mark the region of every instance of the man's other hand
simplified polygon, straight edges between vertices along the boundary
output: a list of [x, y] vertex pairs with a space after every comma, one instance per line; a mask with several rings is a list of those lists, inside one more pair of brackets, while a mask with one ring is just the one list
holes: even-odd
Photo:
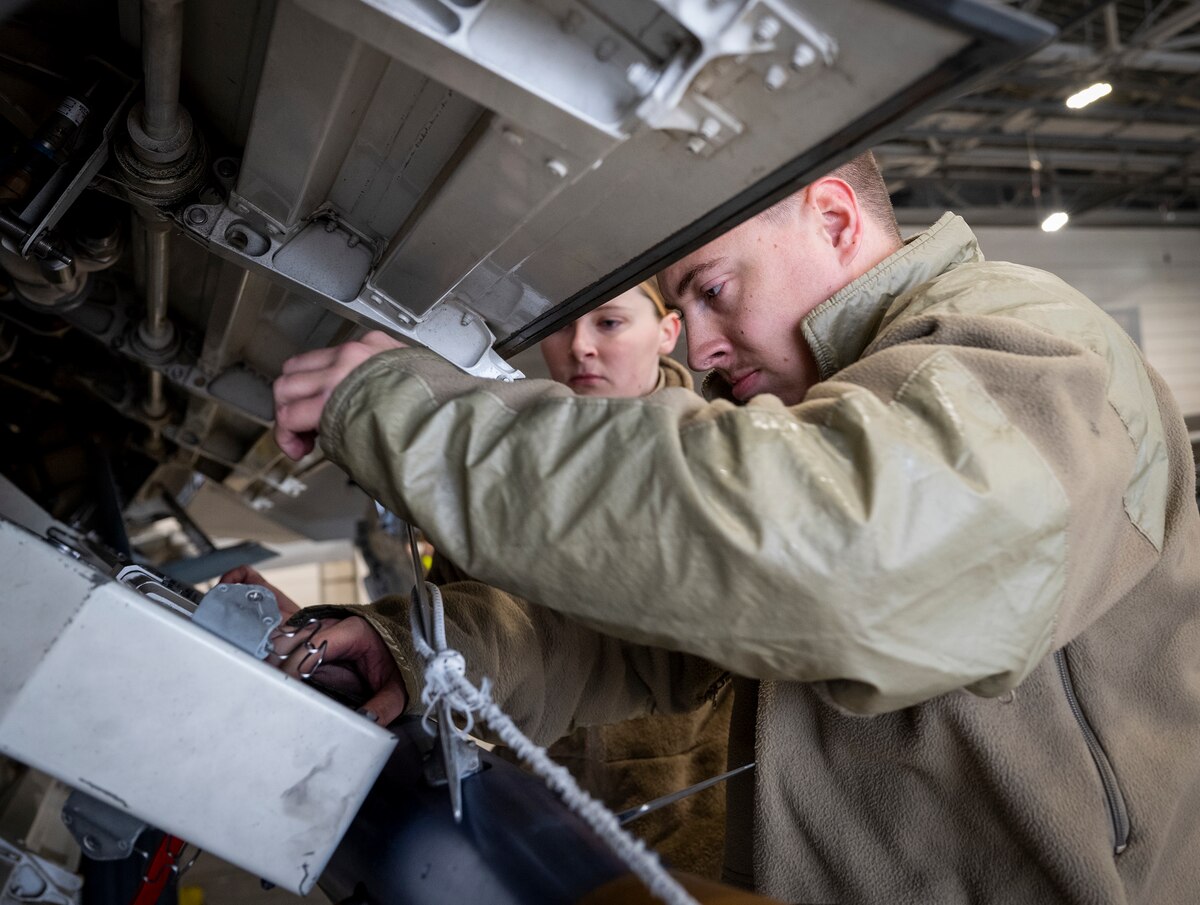
[[324, 405], [339, 384], [357, 367], [375, 354], [397, 348], [406, 348], [405, 344], [382, 332], [373, 331], [360, 339], [335, 346], [313, 350], [293, 357], [284, 362], [281, 375], [273, 385], [276, 424], [275, 438], [281, 450], [294, 461], [313, 451]]
[[275, 597], [284, 623], [301, 608], [287, 595], [278, 588], [265, 580], [261, 573], [249, 566], [239, 566], [224, 573], [220, 578], [220, 583], [235, 584], [252, 584], [264, 587], [271, 591]]
[[[290, 637], [277, 632], [273, 634], [274, 661], [282, 657], [277, 667], [288, 674], [299, 679], [302, 671], [313, 670], [311, 678], [319, 685], [347, 696], [367, 698], [359, 708], [374, 715], [380, 725], [387, 725], [402, 714], [407, 702], [407, 693], [395, 660], [383, 639], [367, 620], [357, 616], [343, 618], [324, 617], [311, 627], [303, 625]], [[247, 565], [229, 571], [220, 578], [222, 582], [262, 585], [275, 594], [284, 623], [301, 611], [295, 602], [276, 587], [265, 581], [260, 573]], [[319, 650], [323, 643], [325, 648], [320, 667], [314, 669], [316, 658], [307, 652]]]

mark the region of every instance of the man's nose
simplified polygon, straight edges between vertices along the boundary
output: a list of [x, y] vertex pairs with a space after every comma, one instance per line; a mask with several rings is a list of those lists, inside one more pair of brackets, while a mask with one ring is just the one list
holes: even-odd
[[595, 342], [590, 329], [585, 324], [577, 323], [572, 327], [571, 349], [572, 355], [577, 359], [582, 359], [596, 355]]
[[707, 329], [700, 325], [685, 321], [686, 337], [689, 367], [695, 371], [704, 371], [720, 367], [729, 360], [729, 347], [727, 341], [718, 332]]

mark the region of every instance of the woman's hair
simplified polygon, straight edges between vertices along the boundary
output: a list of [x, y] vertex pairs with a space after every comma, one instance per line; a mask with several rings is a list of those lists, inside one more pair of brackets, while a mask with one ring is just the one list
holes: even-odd
[[654, 305], [660, 319], [667, 316], [670, 313], [662, 294], [659, 289], [655, 278], [651, 277], [641, 283], [636, 287], [651, 300]]

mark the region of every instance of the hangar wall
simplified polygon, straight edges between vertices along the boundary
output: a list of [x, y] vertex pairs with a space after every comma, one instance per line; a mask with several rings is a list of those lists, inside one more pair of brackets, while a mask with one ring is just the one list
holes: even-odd
[[[1170, 385], [1185, 415], [1200, 415], [1200, 229], [1134, 229], [1068, 228], [1050, 235], [1035, 228], [1007, 227], [982, 227], [975, 230], [985, 257], [1035, 266], [1057, 274], [1115, 316], [1137, 338], [1148, 359]], [[920, 228], [903, 228], [906, 236]]]

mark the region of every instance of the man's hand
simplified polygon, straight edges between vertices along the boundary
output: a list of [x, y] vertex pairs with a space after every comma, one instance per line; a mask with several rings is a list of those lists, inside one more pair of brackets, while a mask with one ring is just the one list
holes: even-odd
[[273, 386], [276, 418], [275, 438], [281, 450], [293, 460], [298, 460], [312, 451], [325, 404], [336, 388], [353, 370], [373, 355], [396, 348], [406, 348], [405, 344], [382, 332], [374, 331], [357, 340], [331, 347], [313, 350], [293, 357], [284, 362], [281, 375]]
[[[407, 703], [407, 693], [398, 668], [387, 645], [369, 622], [357, 615], [344, 618], [324, 618], [312, 627], [302, 625], [290, 638], [276, 633], [272, 640], [275, 654], [283, 659], [278, 668], [294, 677], [301, 678], [300, 672], [313, 670], [311, 678], [322, 686], [348, 696], [368, 696], [360, 709], [374, 715], [379, 724], [387, 725], [402, 714]], [[275, 594], [284, 623], [301, 611], [292, 599], [264, 580], [261, 574], [251, 567], [243, 566], [229, 571], [220, 578], [223, 582], [263, 585]], [[320, 649], [323, 643], [326, 647], [320, 666], [313, 671], [317, 658], [308, 652]]]

